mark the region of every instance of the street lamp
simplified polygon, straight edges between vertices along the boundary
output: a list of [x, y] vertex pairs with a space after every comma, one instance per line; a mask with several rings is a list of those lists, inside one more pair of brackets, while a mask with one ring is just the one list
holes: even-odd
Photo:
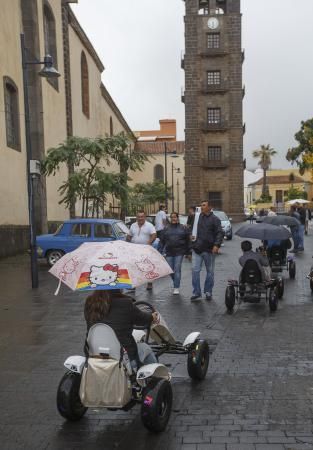
[[36, 237], [35, 221], [34, 194], [34, 179], [38, 176], [40, 176], [40, 162], [32, 159], [31, 135], [30, 120], [30, 114], [28, 90], [28, 80], [27, 67], [30, 65], [42, 65], [44, 66], [38, 74], [39, 76], [47, 78], [55, 78], [60, 76], [60, 74], [53, 66], [53, 61], [51, 55], [46, 55], [43, 61], [27, 61], [27, 49], [25, 45], [25, 39], [24, 34], [20, 34], [21, 43], [22, 65], [23, 77], [24, 99], [25, 121], [26, 154], [27, 158], [27, 175], [28, 197], [29, 227], [30, 225], [30, 243], [31, 265], [31, 274], [32, 288], [38, 288], [38, 271], [37, 260]]
[[180, 168], [176, 168], [175, 169], [174, 164], [172, 161], [172, 212], [174, 212], [174, 169], [178, 175], [179, 173], [180, 175], [181, 171]]
[[164, 148], [165, 164], [165, 205], [166, 211], [168, 208], [168, 186], [167, 167], [167, 159], [168, 153], [171, 157], [176, 158], [178, 157], [176, 150], [174, 150], [170, 152], [168, 152], [167, 142], [165, 140], [164, 144]]

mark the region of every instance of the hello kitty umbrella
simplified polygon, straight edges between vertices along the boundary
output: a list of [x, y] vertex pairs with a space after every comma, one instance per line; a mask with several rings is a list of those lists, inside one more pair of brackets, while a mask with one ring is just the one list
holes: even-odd
[[113, 242], [91, 243], [84, 243], [74, 251], [65, 255], [55, 263], [49, 272], [59, 279], [59, 285], [55, 295], [57, 295], [62, 282], [75, 291], [105, 290], [118, 289], [131, 289], [173, 273], [172, 270], [163, 256], [151, 246], [147, 245], [128, 243], [124, 241], [111, 241]]

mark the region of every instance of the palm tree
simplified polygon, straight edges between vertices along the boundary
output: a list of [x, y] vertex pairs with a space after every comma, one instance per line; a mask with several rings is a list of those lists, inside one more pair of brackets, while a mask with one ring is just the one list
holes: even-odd
[[276, 155], [277, 151], [270, 147], [270, 145], [261, 145], [260, 149], [253, 151], [253, 157], [255, 158], [259, 158], [259, 160], [258, 165], [262, 168], [263, 172], [263, 178], [262, 197], [265, 197], [269, 195], [269, 192], [267, 184], [267, 177], [266, 177], [268, 169], [270, 168], [272, 161], [272, 156]]

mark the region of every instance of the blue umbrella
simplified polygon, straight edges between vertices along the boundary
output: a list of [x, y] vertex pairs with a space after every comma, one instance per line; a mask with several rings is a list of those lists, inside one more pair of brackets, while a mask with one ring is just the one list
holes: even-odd
[[291, 233], [286, 228], [278, 226], [265, 223], [259, 223], [261, 224], [251, 225], [247, 224], [242, 226], [237, 230], [235, 234], [243, 238], [248, 238], [262, 240], [262, 241], [267, 240], [283, 240], [287, 239], [291, 237]]

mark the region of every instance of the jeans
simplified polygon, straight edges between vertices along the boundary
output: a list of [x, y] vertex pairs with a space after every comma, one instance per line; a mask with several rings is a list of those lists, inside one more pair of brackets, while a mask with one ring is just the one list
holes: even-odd
[[302, 225], [299, 226], [298, 233], [299, 239], [298, 241], [298, 245], [299, 249], [304, 249], [304, 237], [305, 225], [300, 224]]
[[204, 252], [199, 254], [193, 251], [192, 254], [192, 277], [193, 295], [201, 296], [200, 275], [203, 263], [204, 262], [206, 269], [207, 274], [204, 286], [204, 292], [212, 295], [214, 284], [215, 255], [211, 253]]
[[[157, 359], [154, 353], [149, 345], [145, 343], [139, 342], [141, 343], [137, 343], [137, 345], [139, 361], [144, 365], [150, 364], [157, 363]], [[131, 360], [130, 363], [133, 369], [137, 369], [137, 361], [135, 360]]]
[[181, 275], [181, 268], [183, 259], [183, 255], [179, 255], [175, 256], [166, 256], [166, 259], [169, 265], [173, 271], [174, 272], [171, 276], [174, 284], [175, 289], [180, 287]]
[[299, 228], [293, 227], [291, 229], [292, 238], [294, 243], [294, 250], [298, 250], [299, 244]]

